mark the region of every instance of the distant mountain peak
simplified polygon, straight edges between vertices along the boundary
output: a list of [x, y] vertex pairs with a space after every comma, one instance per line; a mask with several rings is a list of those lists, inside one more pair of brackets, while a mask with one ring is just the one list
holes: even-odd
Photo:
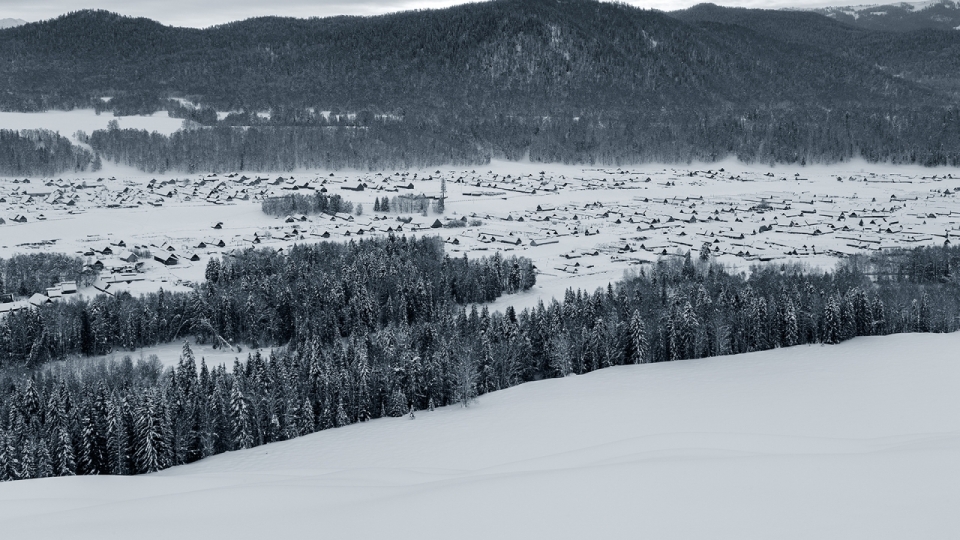
[[0, 29], [11, 28], [27, 24], [27, 21], [20, 19], [9, 18], [0, 19]]
[[885, 4], [871, 4], [820, 8], [811, 10], [841, 22], [871, 30], [892, 31], [907, 31], [925, 29], [954, 30], [960, 29], [960, 0], [928, 0], [919, 2], [900, 2]]

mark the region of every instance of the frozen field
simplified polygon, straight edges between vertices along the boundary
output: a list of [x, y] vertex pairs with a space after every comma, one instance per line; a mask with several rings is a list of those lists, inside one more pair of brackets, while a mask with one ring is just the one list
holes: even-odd
[[[484, 256], [498, 251], [532, 257], [540, 272], [534, 291], [501, 299], [496, 306], [528, 306], [561, 294], [568, 287], [595, 289], [661, 257], [691, 251], [696, 258], [707, 244], [713, 257], [732, 267], [746, 269], [754, 263], [799, 261], [815, 267], [831, 267], [838, 257], [886, 248], [942, 244], [960, 235], [960, 170], [895, 167], [855, 163], [801, 168], [748, 166], [732, 162], [687, 167], [648, 165], [620, 169], [496, 162], [486, 167], [372, 173], [354, 171], [200, 175], [150, 175], [111, 165], [98, 176], [65, 176], [53, 179], [0, 178], [0, 257], [37, 250], [83, 254], [88, 262], [105, 266], [98, 290], [142, 292], [161, 288], [181, 290], [202, 279], [208, 258], [252, 246], [282, 249], [298, 242], [341, 241], [390, 234], [441, 234], [448, 242], [450, 256]], [[364, 206], [363, 216], [270, 217], [259, 211], [261, 198], [292, 193], [310, 195], [322, 189]], [[448, 196], [445, 215], [374, 213], [374, 199], [404, 195], [440, 196], [440, 178], [447, 180]], [[177, 255], [177, 264], [168, 266], [148, 257], [135, 263], [118, 258], [137, 247], [156, 255]], [[433, 229], [433, 224], [466, 217], [466, 227]]]
[[960, 401], [960, 364], [956, 358], [960, 335], [906, 335], [856, 339], [837, 346], [807, 346], [712, 359], [606, 369], [584, 376], [530, 383], [481, 397], [473, 406], [417, 413], [416, 418], [381, 419], [209, 459], [148, 476], [44, 479], [0, 484], [0, 528], [5, 538], [58, 539], [151, 538], [471, 538], [846, 539], [956, 538], [960, 531]]
[[73, 143], [78, 143], [74, 135], [77, 131], [83, 131], [89, 135], [94, 131], [107, 129], [110, 120], [116, 120], [121, 129], [137, 129], [169, 135], [183, 127], [183, 120], [169, 117], [166, 111], [161, 111], [149, 116], [115, 116], [111, 110], [98, 114], [92, 109], [76, 109], [71, 111], [50, 111], [39, 113], [31, 113], [0, 111], [0, 125], [1, 129], [18, 130], [43, 129], [59, 132], [61, 136], [70, 138]]

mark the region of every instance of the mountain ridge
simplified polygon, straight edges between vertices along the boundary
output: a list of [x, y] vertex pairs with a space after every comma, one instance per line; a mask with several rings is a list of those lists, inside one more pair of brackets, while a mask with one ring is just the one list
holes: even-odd
[[886, 4], [828, 7], [813, 9], [812, 11], [851, 25], [870, 30], [891, 31], [899, 32], [926, 29], [951, 30], [960, 30], [960, 3], [955, 0], [935, 0], [923, 2], [903, 2]]
[[324, 19], [259, 18], [200, 30], [169, 27], [147, 19], [125, 17], [102, 11], [79, 11], [48, 21], [0, 31], [0, 55], [10, 59], [0, 70], [6, 81], [0, 107], [30, 110], [61, 106], [80, 106], [100, 97], [127, 94], [196, 96], [222, 109], [287, 105], [359, 109], [367, 106], [386, 111], [416, 107], [422, 103], [434, 108], [468, 104], [488, 110], [517, 108], [543, 115], [599, 102], [606, 111], [641, 104], [670, 108], [695, 102], [717, 106], [806, 101], [834, 104], [870, 99], [876, 102], [935, 99], [928, 89], [827, 50], [806, 47], [742, 25], [698, 25], [669, 14], [586, 0], [500, 0], [432, 11], [400, 13], [373, 17], [339, 17]]
[[[933, 165], [960, 162], [956, 104], [960, 93], [960, 32], [926, 29], [907, 32], [871, 31], [808, 12], [739, 9], [705, 5], [670, 13], [590, 0], [497, 0], [436, 10], [326, 19], [258, 18], [205, 29], [170, 28], [154, 21], [89, 10], [0, 32], [0, 110], [35, 111], [89, 107], [125, 115], [168, 110], [172, 116], [217, 129], [188, 131], [168, 139], [124, 130], [92, 133], [95, 150], [112, 159], [150, 169], [224, 167], [252, 156], [269, 161], [265, 148], [277, 149], [296, 139], [306, 157], [327, 146], [331, 163], [372, 164], [389, 149], [397, 163], [481, 162], [492, 157], [573, 163], [714, 160], [733, 155], [745, 161], [785, 162], [830, 161], [852, 158]], [[206, 147], [204, 158], [188, 149]], [[198, 105], [195, 109], [181, 106], [182, 99]], [[265, 127], [245, 133], [232, 128]]]
[[4, 18], [0, 20], [0, 29], [11, 28], [27, 24], [27, 21], [21, 19], [11, 18]]

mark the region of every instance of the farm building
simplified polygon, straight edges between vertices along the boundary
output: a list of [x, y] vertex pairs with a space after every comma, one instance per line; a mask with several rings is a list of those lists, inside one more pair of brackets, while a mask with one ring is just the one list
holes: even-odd
[[179, 259], [176, 255], [171, 253], [171, 254], [165, 256], [159, 255], [154, 256], [155, 260], [165, 265], [170, 266], [178, 264]]

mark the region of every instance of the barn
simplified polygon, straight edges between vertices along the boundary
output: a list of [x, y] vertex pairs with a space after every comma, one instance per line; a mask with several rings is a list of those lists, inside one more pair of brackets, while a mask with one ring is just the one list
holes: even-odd
[[176, 255], [171, 253], [167, 255], [158, 255], [154, 256], [155, 260], [165, 265], [170, 266], [175, 265], [179, 263], [179, 259]]

